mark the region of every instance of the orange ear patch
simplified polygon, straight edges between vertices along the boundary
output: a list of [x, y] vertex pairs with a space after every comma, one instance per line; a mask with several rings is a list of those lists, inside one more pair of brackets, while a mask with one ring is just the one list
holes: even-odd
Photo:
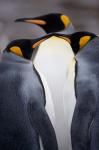
[[62, 15], [61, 16], [61, 20], [63, 23], [66, 29], [70, 24], [71, 22], [68, 16]]
[[32, 20], [28, 19], [30, 20], [25, 20], [25, 22], [33, 24], [42, 25], [46, 25], [46, 22], [43, 20], [37, 20], [33, 19], [35, 20], [30, 19]]
[[10, 48], [10, 50], [12, 53], [16, 53], [15, 54], [20, 56], [23, 57], [22, 51], [21, 51], [20, 47], [16, 46], [14, 46]]
[[83, 47], [90, 41], [91, 37], [91, 36], [83, 36], [85, 37], [81, 37], [79, 43], [81, 49]]

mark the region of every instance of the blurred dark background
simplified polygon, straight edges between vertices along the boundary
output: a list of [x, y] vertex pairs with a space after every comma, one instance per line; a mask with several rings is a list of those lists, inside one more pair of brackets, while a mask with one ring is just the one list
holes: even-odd
[[20, 17], [32, 17], [39, 16], [43, 14], [58, 12], [68, 15], [71, 19], [73, 24], [77, 30], [77, 31], [84, 30], [92, 32], [97, 34], [98, 36], [99, 34], [99, 9], [99, 0], [75, 0], [77, 1], [71, 0], [0, 0], [0, 49], [4, 49], [8, 43], [10, 41], [15, 39], [24, 38], [33, 38], [40, 37], [40, 36], [45, 33], [38, 27], [34, 25], [22, 23], [14, 23], [14, 20]]

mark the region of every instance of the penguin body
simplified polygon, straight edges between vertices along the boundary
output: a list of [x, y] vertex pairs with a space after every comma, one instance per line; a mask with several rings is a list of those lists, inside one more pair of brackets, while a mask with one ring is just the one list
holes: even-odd
[[98, 133], [99, 127], [99, 119], [98, 121], [99, 115], [99, 92], [98, 93], [99, 85], [99, 38], [94, 35], [93, 34], [93, 39], [90, 40], [87, 45], [84, 46], [76, 55], [77, 64], [76, 69], [76, 78], [75, 83], [76, 97], [77, 99], [74, 113], [73, 117], [71, 130], [72, 144], [73, 150], [98, 150], [99, 148], [99, 131]]
[[71, 134], [70, 136], [71, 128], [71, 123], [75, 105], [76, 102], [75, 97], [74, 85], [75, 71], [75, 67], [74, 54], [71, 47], [69, 43], [69, 40], [66, 35], [59, 34], [55, 33], [53, 33], [40, 38], [41, 39], [33, 40], [32, 43], [32, 48], [34, 48], [33, 59], [33, 63], [37, 72], [39, 75], [42, 81], [44, 88], [46, 96], [46, 103], [45, 107], [51, 121], [53, 125], [56, 135], [58, 143], [59, 150], [63, 150], [65, 149], [72, 150], [71, 143]]
[[[42, 79], [42, 75], [46, 81], [48, 87], [50, 91], [51, 98], [53, 102], [55, 117], [53, 121], [53, 114], [49, 113], [49, 116], [54, 127], [58, 143], [59, 150], [66, 150], [64, 149], [72, 150], [71, 143], [71, 137], [70, 133], [71, 127], [71, 123], [74, 109], [76, 101], [75, 98], [74, 84], [75, 72], [75, 67], [74, 54], [70, 45], [68, 41], [63, 38], [61, 34], [56, 34], [52, 33], [54, 34], [49, 35], [44, 41], [40, 43], [36, 50], [37, 52], [33, 58], [33, 63], [37, 71], [41, 76], [41, 80]], [[50, 99], [46, 99], [46, 103], [47, 105], [47, 101]], [[51, 106], [49, 106], [49, 111], [51, 108]], [[45, 88], [45, 92], [46, 94], [46, 90]], [[49, 96], [46, 97], [49, 98]]]
[[[57, 143], [53, 127], [47, 114], [45, 110], [45, 102], [46, 104], [44, 90], [40, 79], [37, 73], [30, 60], [27, 60], [18, 56], [16, 56], [22, 53], [20, 53], [21, 47], [19, 50], [19, 45], [16, 45], [16, 41], [14, 47], [14, 43], [13, 41], [13, 46], [8, 46], [10, 50], [6, 49], [4, 53], [2, 53], [0, 61], [0, 91], [1, 89], [0, 96], [0, 149], [5, 150], [40, 150], [39, 136], [40, 136], [42, 141], [44, 150], [48, 150], [50, 149], [54, 150], [58, 150]], [[11, 51], [15, 52], [16, 50], [16, 54], [12, 54]], [[26, 40], [25, 43], [26, 45]]]

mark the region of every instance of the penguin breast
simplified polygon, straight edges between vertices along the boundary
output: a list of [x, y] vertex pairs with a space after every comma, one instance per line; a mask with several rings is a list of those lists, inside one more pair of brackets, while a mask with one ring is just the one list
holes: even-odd
[[[75, 65], [71, 66], [72, 63], [71, 63], [74, 58], [74, 54], [70, 45], [67, 41], [59, 37], [53, 36], [42, 42], [38, 48], [38, 49], [37, 53], [33, 62], [34, 65], [41, 77], [42, 82], [44, 86], [46, 97], [46, 109], [53, 125], [56, 135], [58, 143], [59, 149], [60, 150], [69, 149], [67, 150], [72, 150], [71, 145], [71, 141], [70, 132], [71, 122], [75, 104], [75, 103], [74, 82], [73, 84], [75, 73]], [[72, 84], [68, 81], [71, 79], [72, 80]], [[71, 71], [69, 69], [72, 68]], [[73, 76], [71, 77], [68, 76]]]

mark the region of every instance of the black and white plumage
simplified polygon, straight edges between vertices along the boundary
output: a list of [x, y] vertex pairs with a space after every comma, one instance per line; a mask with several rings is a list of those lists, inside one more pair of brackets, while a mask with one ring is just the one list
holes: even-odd
[[[89, 41], [76, 55], [77, 64], [76, 69], [76, 78], [75, 82], [76, 88], [76, 94], [77, 100], [73, 118], [72, 125], [72, 142], [73, 150], [98, 150], [99, 148], [99, 38], [94, 35], [90, 34], [90, 39]], [[79, 38], [74, 42], [78, 42], [80, 40]], [[74, 34], [77, 36], [80, 34], [78, 33]], [[84, 32], [85, 36], [87, 36], [86, 32], [85, 34]]]
[[[40, 136], [43, 144], [44, 150], [58, 150], [56, 138], [53, 127], [47, 114], [45, 110], [45, 103], [46, 103], [45, 99], [44, 90], [40, 79], [37, 73], [30, 60], [27, 60], [16, 55], [10, 52], [11, 51], [7, 52], [7, 48], [0, 56], [0, 149], [3, 150], [40, 150], [40, 146], [39, 139]], [[15, 41], [15, 47], [13, 48], [16, 48], [16, 43]], [[26, 45], [26, 40], [25, 43]], [[13, 45], [14, 47], [14, 42]]]
[[71, 123], [75, 105], [76, 101], [75, 96], [74, 84], [75, 72], [75, 61], [74, 54], [68, 40], [64, 39], [66, 38], [61, 36], [64, 36], [60, 34], [53, 34], [46, 36], [46, 39], [44, 36], [44, 41], [42, 41], [36, 50], [35, 57], [33, 54], [33, 63], [35, 67], [41, 78], [43, 84], [45, 88], [46, 98], [46, 109], [48, 113], [55, 130], [56, 135], [58, 143], [59, 150], [66, 150], [64, 149], [72, 150], [71, 143], [71, 134], [70, 136], [71, 128]]

